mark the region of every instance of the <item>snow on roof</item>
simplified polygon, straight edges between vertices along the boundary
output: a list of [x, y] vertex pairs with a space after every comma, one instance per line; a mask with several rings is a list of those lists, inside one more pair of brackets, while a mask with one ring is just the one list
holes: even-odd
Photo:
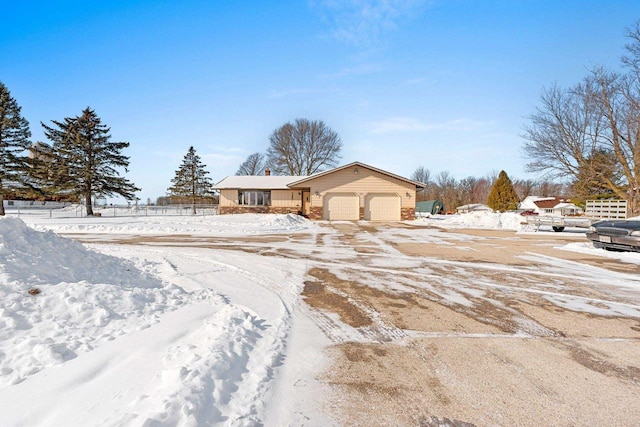
[[213, 186], [213, 189], [217, 190], [226, 189], [261, 189], [266, 190], [289, 189], [288, 184], [307, 177], [303, 176], [268, 176], [228, 176]]

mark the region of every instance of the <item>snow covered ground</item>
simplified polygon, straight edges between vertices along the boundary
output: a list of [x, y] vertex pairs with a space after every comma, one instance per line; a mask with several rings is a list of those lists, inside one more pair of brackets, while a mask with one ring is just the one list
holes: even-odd
[[[0, 218], [0, 426], [54, 426], [121, 425], [156, 426], [253, 425], [330, 425], [317, 398], [321, 386], [314, 378], [324, 365], [323, 348], [329, 342], [320, 329], [309, 319], [299, 296], [310, 264], [304, 260], [238, 251], [212, 250], [204, 248], [105, 244], [82, 244], [59, 234], [81, 234], [87, 236], [164, 236], [187, 235], [227, 238], [302, 233], [327, 237], [322, 225], [293, 215], [254, 215], [155, 217], [51, 218], [39, 215]], [[521, 218], [506, 214], [478, 213], [418, 220], [445, 228], [472, 227], [518, 230]], [[563, 249], [610, 257], [640, 264], [640, 254], [611, 253], [591, 248], [587, 241], [570, 243]], [[327, 259], [349, 253], [336, 249]], [[262, 243], [264, 249], [278, 244]]]
[[[515, 231], [519, 234], [537, 234], [562, 235], [555, 232], [548, 226], [541, 226], [539, 230], [526, 223], [526, 218], [517, 213], [509, 212], [502, 213], [498, 212], [471, 212], [466, 214], [452, 215], [435, 215], [417, 219], [417, 223], [427, 224], [447, 229], [471, 228], [484, 229], [506, 230]], [[622, 252], [611, 252], [594, 248], [591, 242], [586, 239], [584, 241], [568, 243], [560, 248], [564, 250], [593, 255], [600, 257], [614, 259], [629, 263], [640, 264], [640, 253]], [[573, 227], [568, 227], [561, 233], [570, 234], [584, 234], [589, 230], [585, 228]]]
[[[29, 216], [30, 227], [20, 219], [9, 217], [0, 219], [0, 425], [26, 425], [76, 426], [96, 425], [260, 425], [266, 420], [289, 423], [295, 418], [296, 402], [279, 401], [269, 413], [264, 412], [266, 403], [277, 399], [274, 369], [287, 376], [281, 366], [285, 357], [291, 360], [291, 370], [296, 370], [296, 356], [321, 368], [319, 355], [324, 341], [321, 334], [294, 341], [304, 349], [294, 353], [287, 346], [288, 336], [298, 330], [292, 315], [297, 308], [305, 269], [304, 263], [262, 257], [253, 254], [213, 253], [197, 248], [149, 248], [120, 245], [84, 245], [50, 231], [69, 233], [144, 234], [194, 234], [224, 236], [288, 233], [304, 230], [313, 232], [315, 224], [295, 216], [246, 216], [235, 217], [73, 218], [65, 220]], [[306, 417], [314, 413], [313, 403], [305, 403]], [[313, 332], [305, 327], [304, 335]]]

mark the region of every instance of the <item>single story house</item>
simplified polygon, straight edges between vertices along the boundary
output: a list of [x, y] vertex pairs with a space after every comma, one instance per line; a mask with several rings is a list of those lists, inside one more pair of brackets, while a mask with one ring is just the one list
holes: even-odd
[[416, 189], [425, 188], [423, 184], [359, 162], [354, 162], [349, 164], [309, 176], [271, 176], [267, 169], [264, 176], [232, 176], [225, 178], [212, 187], [219, 192], [219, 214], [248, 213], [298, 213], [317, 220], [353, 220], [392, 221], [415, 219]]
[[537, 213], [540, 215], [553, 215], [557, 216], [578, 215], [583, 214], [583, 209], [570, 202], [569, 200], [553, 197], [527, 196], [519, 205], [519, 209], [532, 211]]

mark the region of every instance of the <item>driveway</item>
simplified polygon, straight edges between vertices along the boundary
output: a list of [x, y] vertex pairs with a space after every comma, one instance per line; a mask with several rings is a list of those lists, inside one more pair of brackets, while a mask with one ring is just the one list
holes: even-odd
[[302, 295], [308, 307], [305, 313], [332, 342], [327, 351], [332, 364], [318, 379], [326, 386], [325, 409], [342, 425], [484, 426], [489, 425], [637, 425], [640, 414], [640, 267], [615, 260], [563, 250], [567, 242], [584, 242], [584, 235], [567, 233], [522, 235], [503, 231], [467, 230], [449, 231], [410, 223], [384, 224], [338, 222], [321, 224], [317, 233], [237, 238], [208, 238], [184, 236], [144, 237], [119, 243], [208, 247], [298, 260], [306, 264], [308, 271]]
[[[640, 418], [640, 282], [638, 265], [557, 249], [570, 242], [583, 241], [584, 235], [517, 235], [513, 232], [466, 230], [449, 231], [402, 225], [367, 225], [362, 223], [333, 225], [342, 244], [352, 246], [357, 255], [352, 259], [339, 259], [330, 266], [311, 268], [304, 294], [309, 305], [318, 308], [317, 321], [336, 344], [330, 349], [335, 364], [324, 376], [335, 392], [332, 402], [345, 425], [453, 425], [634, 425]], [[333, 321], [335, 312], [351, 330]]]

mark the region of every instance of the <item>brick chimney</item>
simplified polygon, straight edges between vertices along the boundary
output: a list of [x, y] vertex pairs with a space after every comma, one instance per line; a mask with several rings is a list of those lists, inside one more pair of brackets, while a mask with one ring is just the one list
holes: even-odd
[[270, 176], [270, 169], [268, 168], [267, 167], [264, 171], [265, 176]]

